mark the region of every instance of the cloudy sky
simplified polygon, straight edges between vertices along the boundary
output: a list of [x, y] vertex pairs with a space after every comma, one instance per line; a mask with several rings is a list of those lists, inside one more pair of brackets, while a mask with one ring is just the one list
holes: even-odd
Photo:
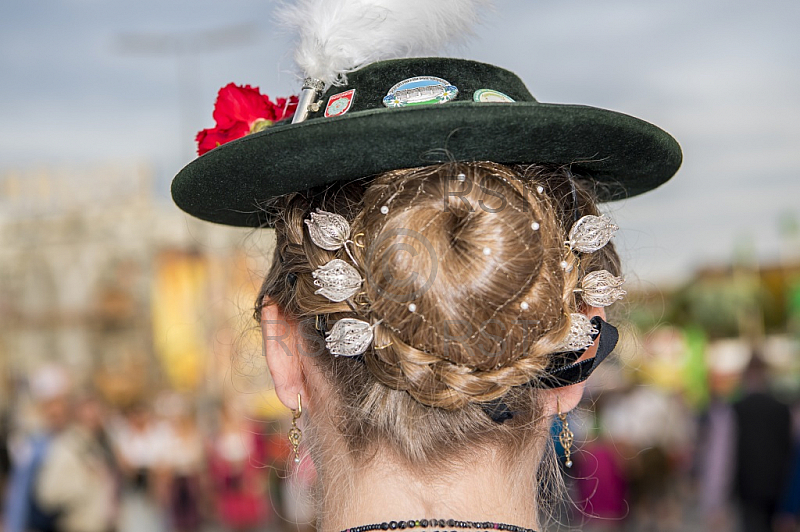
[[[659, 190], [609, 207], [622, 229], [618, 239], [632, 277], [646, 283], [681, 280], [699, 266], [728, 262], [737, 250], [752, 249], [764, 264], [797, 252], [797, 240], [781, 239], [778, 220], [800, 215], [800, 4], [795, 0], [671, 0], [665, 3], [627, 0], [496, 0], [496, 10], [489, 12], [471, 44], [451, 54], [501, 65], [519, 74], [539, 101], [588, 104], [622, 111], [656, 123], [674, 135], [683, 145], [685, 162], [677, 176]], [[50, 164], [145, 160], [158, 170], [158, 194], [167, 202], [169, 178], [193, 156], [192, 134], [212, 125], [211, 112], [217, 89], [231, 81], [256, 85], [273, 97], [295, 93], [299, 87], [291, 61], [290, 39], [271, 22], [275, 2], [247, 0], [4, 0], [0, 6], [0, 171]], [[191, 43], [199, 34], [205, 37], [181, 52], [174, 43]]]

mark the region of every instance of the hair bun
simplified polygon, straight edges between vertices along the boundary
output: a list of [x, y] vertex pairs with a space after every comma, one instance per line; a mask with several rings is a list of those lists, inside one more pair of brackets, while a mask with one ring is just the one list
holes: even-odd
[[508, 168], [490, 163], [471, 163], [392, 172], [379, 177], [366, 191], [364, 211], [353, 221], [354, 231], [366, 234], [366, 244], [357, 257], [364, 272], [366, 295], [371, 304], [370, 313], [382, 322], [376, 329], [375, 345], [380, 346], [368, 355], [368, 363], [388, 386], [407, 390], [424, 403], [452, 407], [470, 400], [488, 400], [530, 379], [545, 366], [544, 354], [552, 352], [554, 346], [544, 336], [563, 336], [569, 302], [564, 269], [559, 266], [565, 253], [563, 232], [546, 197]]

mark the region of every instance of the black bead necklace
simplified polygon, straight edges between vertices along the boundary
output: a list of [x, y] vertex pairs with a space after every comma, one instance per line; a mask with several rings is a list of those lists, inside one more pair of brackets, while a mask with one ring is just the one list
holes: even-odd
[[448, 532], [448, 528], [453, 532], [457, 532], [452, 529], [470, 529], [487, 532], [498, 530], [509, 532], [536, 532], [535, 530], [514, 525], [487, 521], [483, 522], [436, 519], [420, 519], [422, 520], [392, 521], [359, 526], [345, 529], [340, 532], [369, 532], [379, 530], [400, 530], [418, 528], [436, 529], [434, 532]]

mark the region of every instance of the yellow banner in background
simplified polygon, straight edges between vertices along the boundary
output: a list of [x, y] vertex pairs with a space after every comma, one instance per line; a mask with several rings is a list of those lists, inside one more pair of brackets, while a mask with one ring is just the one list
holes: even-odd
[[205, 256], [179, 251], [166, 251], [159, 254], [156, 260], [152, 289], [152, 327], [155, 352], [172, 387], [180, 391], [194, 391], [201, 381], [206, 361], [209, 354], [207, 326], [204, 322], [204, 309], [207, 309], [208, 263]]

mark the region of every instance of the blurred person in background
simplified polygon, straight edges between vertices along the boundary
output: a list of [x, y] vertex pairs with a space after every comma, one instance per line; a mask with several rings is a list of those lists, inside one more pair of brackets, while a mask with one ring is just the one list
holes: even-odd
[[16, 446], [11, 444], [12, 471], [6, 495], [3, 520], [3, 532], [24, 532], [30, 530], [46, 532], [59, 530], [58, 521], [59, 511], [55, 509], [46, 510], [37, 498], [37, 480], [50, 449], [51, 443], [68, 425], [71, 414], [70, 393], [71, 389], [69, 376], [63, 367], [55, 365], [47, 365], [35, 371], [29, 379], [29, 389], [31, 398], [35, 404], [39, 425], [31, 434], [19, 435]]
[[716, 371], [712, 368], [709, 374], [709, 385], [710, 399], [707, 407], [700, 417], [698, 423], [698, 433], [694, 466], [697, 484], [699, 508], [703, 521], [710, 529], [721, 530], [731, 530], [736, 522], [736, 514], [731, 504], [732, 486], [735, 469], [736, 445], [736, 422], [734, 410], [730, 402], [730, 396], [736, 384], [737, 375]]
[[786, 487], [780, 500], [776, 522], [776, 532], [793, 532], [800, 529], [800, 401], [796, 398], [791, 408], [792, 418], [792, 458]]
[[577, 493], [575, 501], [582, 518], [577, 521], [585, 521], [584, 531], [618, 530], [623, 526], [630, 510], [628, 503], [628, 483], [624, 463], [616, 443], [604, 428], [603, 413], [606, 396], [595, 400], [596, 415], [585, 421], [590, 429], [581, 440], [585, 442], [576, 454], [575, 461], [574, 481]]
[[48, 513], [57, 516], [57, 530], [67, 532], [108, 532], [114, 529], [118, 494], [114, 460], [107, 444], [104, 429], [104, 410], [100, 400], [89, 394], [76, 402], [74, 423], [53, 438], [35, 484], [35, 493], [41, 507]]
[[243, 408], [234, 401], [228, 401], [221, 410], [219, 426], [210, 443], [209, 458], [209, 469], [211, 480], [211, 494], [218, 521], [225, 529], [237, 532], [263, 529], [272, 516], [268, 488], [269, 462], [263, 440], [243, 411]]
[[181, 396], [175, 396], [169, 400], [171, 408], [169, 420], [170, 426], [170, 440], [164, 451], [164, 463], [166, 478], [166, 495], [170, 522], [173, 530], [177, 532], [186, 532], [198, 529], [204, 519], [201, 511], [204, 501], [206, 484], [205, 477], [205, 455], [204, 442], [197, 425], [193, 410]]
[[787, 483], [791, 462], [792, 441], [791, 436], [791, 417], [789, 408], [768, 392], [767, 366], [758, 353], [754, 353], [743, 375], [743, 397], [734, 404], [736, 428], [736, 450], [734, 488], [745, 532], [769, 532], [774, 530], [773, 522], [777, 512], [779, 500]]
[[165, 424], [155, 420], [149, 406], [143, 403], [135, 403], [127, 408], [122, 419], [115, 423], [111, 434], [122, 476], [122, 497], [120, 505], [119, 532], [160, 532], [167, 529], [164, 456], [171, 440], [169, 428]]
[[688, 519], [683, 506], [683, 491], [695, 429], [693, 420], [683, 400], [678, 394], [651, 386], [634, 385], [628, 389], [605, 398], [602, 414], [604, 428], [616, 451], [622, 459], [629, 497], [626, 502], [630, 507], [628, 525], [632, 530], [665, 531], [683, 530]]
[[0, 504], [4, 505], [0, 507], [0, 512], [4, 513], [4, 509], [6, 494], [6, 490], [11, 470], [11, 459], [9, 447], [10, 431], [11, 427], [9, 411], [4, 409], [0, 414]]

